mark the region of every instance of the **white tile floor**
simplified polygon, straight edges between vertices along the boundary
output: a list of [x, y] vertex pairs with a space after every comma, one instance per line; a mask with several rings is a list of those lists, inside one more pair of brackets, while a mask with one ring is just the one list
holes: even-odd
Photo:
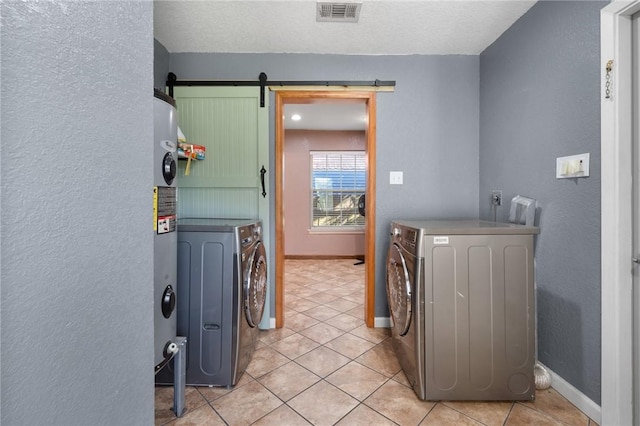
[[171, 411], [173, 392], [171, 387], [156, 387], [156, 425], [334, 425], [563, 425], [596, 425], [553, 389], [536, 392], [536, 402], [436, 402], [421, 401], [416, 397], [403, 374], [393, 352], [388, 329], [368, 329], [363, 322], [363, 265], [356, 266], [353, 259], [335, 260], [287, 260], [285, 266], [285, 328], [261, 332], [260, 343], [241, 381], [232, 389], [200, 387], [188, 387], [186, 393], [187, 413], [177, 420]]

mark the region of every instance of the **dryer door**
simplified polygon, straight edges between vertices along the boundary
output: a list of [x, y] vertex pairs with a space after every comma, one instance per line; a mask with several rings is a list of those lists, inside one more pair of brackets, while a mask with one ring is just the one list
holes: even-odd
[[412, 313], [412, 287], [410, 277], [412, 276], [407, 267], [407, 260], [403, 255], [398, 245], [394, 243], [390, 247], [387, 262], [387, 293], [389, 308], [393, 322], [393, 331], [403, 337], [409, 330]]
[[261, 242], [258, 242], [252, 251], [245, 271], [243, 291], [245, 317], [248, 323], [252, 327], [257, 326], [262, 317], [265, 305], [267, 286], [267, 275], [266, 254], [264, 246]]

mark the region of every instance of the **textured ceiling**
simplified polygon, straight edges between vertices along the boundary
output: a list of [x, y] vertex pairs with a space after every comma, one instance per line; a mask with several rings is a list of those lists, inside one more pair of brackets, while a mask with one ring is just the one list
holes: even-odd
[[523, 0], [465, 1], [460, 0], [438, 1], [423, 0], [405, 1], [362, 0], [359, 23], [331, 22], [316, 22], [316, 1], [302, 0], [287, 1], [265, 0], [226, 0], [220, 1], [154, 0], [154, 36], [170, 52], [290, 53], [387, 55], [428, 54], [479, 54], [494, 41], [536, 2]]
[[[461, 54], [478, 55], [493, 42], [536, 2], [521, 0], [467, 1], [459, 0], [440, 1], [422, 0], [363, 0], [358, 23], [334, 22], [316, 22], [316, 1], [304, 0], [285, 1], [267, 0], [199, 0], [154, 0], [154, 36], [170, 52], [292, 53], [374, 55], [444, 54]], [[362, 120], [364, 105], [287, 105], [285, 127], [289, 129], [316, 129], [332, 130], [363, 129], [365, 124]], [[289, 115], [297, 111], [304, 117], [298, 122], [292, 122]]]

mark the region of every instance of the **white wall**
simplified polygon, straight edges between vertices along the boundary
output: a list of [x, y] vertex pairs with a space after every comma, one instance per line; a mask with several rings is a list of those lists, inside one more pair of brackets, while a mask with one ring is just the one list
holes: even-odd
[[153, 2], [144, 1], [100, 2], [57, 2], [5, 1], [1, 2], [1, 168], [2, 209], [0, 213], [1, 299], [1, 423], [5, 425], [45, 425], [154, 424], [152, 235], [153, 51]]

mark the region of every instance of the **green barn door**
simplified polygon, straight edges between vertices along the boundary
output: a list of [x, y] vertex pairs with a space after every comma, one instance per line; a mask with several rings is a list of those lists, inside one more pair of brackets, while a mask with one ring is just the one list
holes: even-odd
[[[271, 192], [269, 187], [268, 114], [268, 97], [265, 97], [265, 108], [259, 105], [260, 89], [256, 87], [174, 87], [174, 96], [177, 104], [178, 124], [188, 142], [206, 147], [206, 158], [201, 161], [191, 161], [189, 175], [185, 176], [187, 161], [179, 160], [178, 173], [178, 217], [235, 218], [260, 219], [263, 225], [264, 246], [269, 248], [269, 199]], [[269, 298], [267, 298], [261, 328], [269, 328]], [[264, 190], [262, 184], [261, 171], [264, 166]], [[267, 264], [274, 265], [270, 258]]]

